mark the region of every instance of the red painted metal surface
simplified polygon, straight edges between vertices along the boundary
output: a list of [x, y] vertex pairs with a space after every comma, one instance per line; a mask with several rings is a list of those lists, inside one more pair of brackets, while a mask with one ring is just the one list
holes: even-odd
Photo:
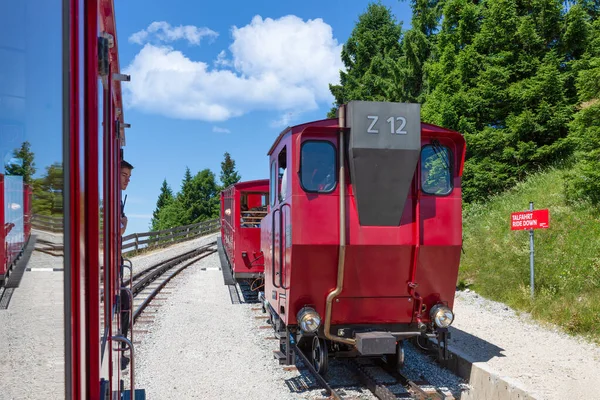
[[85, 123], [84, 148], [85, 192], [84, 196], [85, 218], [84, 246], [87, 253], [85, 290], [87, 294], [86, 309], [86, 334], [87, 341], [86, 362], [88, 370], [86, 378], [86, 398], [93, 400], [100, 400], [100, 387], [101, 367], [100, 352], [101, 344], [100, 311], [102, 306], [99, 299], [100, 287], [100, 269], [99, 260], [100, 248], [99, 225], [99, 174], [98, 117], [99, 113], [98, 100], [98, 51], [97, 47], [98, 17], [98, 5], [96, 0], [87, 0], [84, 7], [85, 24], [84, 29], [84, 84], [85, 90], [84, 117]]
[[69, 77], [69, 107], [68, 114], [69, 118], [68, 145], [66, 151], [69, 155], [67, 170], [70, 189], [66, 194], [69, 198], [69, 210], [68, 229], [64, 238], [66, 251], [68, 248], [71, 265], [66, 267], [71, 280], [64, 283], [69, 286], [71, 307], [65, 318], [70, 318], [68, 325], [72, 331], [67, 333], [67, 342], [71, 349], [67, 353], [71, 356], [67, 363], [67, 373], [71, 373], [71, 387], [66, 389], [76, 399], [85, 397], [85, 382], [86, 366], [82, 359], [85, 349], [85, 331], [81, 329], [84, 318], [84, 304], [81, 300], [83, 295], [81, 282], [83, 277], [81, 269], [85, 266], [80, 259], [82, 249], [80, 245], [82, 241], [80, 196], [80, 170], [79, 147], [80, 143], [79, 120], [80, 105], [79, 64], [79, 23], [79, 1], [72, 0], [70, 5], [69, 50], [70, 54]]
[[4, 185], [4, 175], [0, 173], [0, 280], [4, 280], [8, 271], [8, 265], [7, 248], [6, 235], [8, 227], [5, 216], [5, 210]]
[[[247, 205], [249, 210], [263, 206], [263, 198], [268, 202], [269, 190], [269, 181], [265, 179], [252, 181], [240, 182], [229, 187], [222, 191], [221, 196], [221, 235], [225, 251], [231, 264], [233, 275], [237, 278], [247, 278], [264, 273], [264, 262], [260, 250], [260, 229], [257, 224], [242, 221], [243, 217], [241, 208], [242, 202]], [[259, 214], [254, 214], [257, 219]]]
[[[422, 301], [429, 309], [439, 301], [446, 302], [452, 308], [462, 241], [462, 204], [460, 187], [465, 148], [465, 141], [459, 133], [428, 124], [422, 124], [421, 142], [423, 146], [435, 139], [452, 151], [453, 177], [454, 190], [447, 196], [432, 196], [421, 191], [418, 184], [420, 174], [415, 174], [399, 226], [360, 226], [348, 167], [346, 179], [347, 237], [343, 291], [333, 305], [332, 324], [366, 324], [385, 323], [408, 324], [416, 322], [417, 315], [424, 323], [429, 321], [428, 311], [419, 315], [415, 302]], [[339, 229], [339, 185], [329, 194], [305, 193], [300, 184], [300, 149], [303, 142], [311, 139], [328, 140], [337, 147], [338, 135], [337, 120], [330, 119], [301, 125], [282, 132], [269, 151], [270, 163], [277, 159], [279, 152], [285, 147], [287, 152], [288, 194], [284, 200], [272, 205], [261, 226], [261, 245], [265, 260], [265, 296], [287, 325], [296, 325], [296, 314], [301, 307], [311, 304], [321, 316], [325, 316], [325, 299], [336, 286], [338, 263]], [[412, 282], [417, 284], [412, 289], [408, 284]]]

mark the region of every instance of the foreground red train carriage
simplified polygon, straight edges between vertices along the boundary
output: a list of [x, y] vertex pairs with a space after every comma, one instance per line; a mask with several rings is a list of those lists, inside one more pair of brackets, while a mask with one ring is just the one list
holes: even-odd
[[454, 319], [452, 310], [462, 242], [461, 178], [465, 154], [465, 141], [459, 133], [420, 122], [420, 106], [416, 104], [365, 102], [355, 101], [339, 109], [339, 118], [312, 122], [287, 129], [281, 133], [269, 151], [270, 175], [270, 193], [269, 210], [261, 225], [261, 243], [265, 267], [265, 287], [260, 296], [283, 345], [278, 357], [282, 363], [294, 363], [293, 341], [310, 350], [315, 369], [322, 374], [327, 370], [328, 355], [345, 356], [385, 356], [392, 365], [403, 364], [403, 340], [424, 335], [437, 338], [446, 348], [448, 336], [447, 328]]
[[[56, 363], [56, 369], [64, 368], [63, 376], [53, 381], [65, 383], [31, 395], [39, 397], [49, 394], [59, 398], [95, 400], [132, 398], [131, 393], [123, 388], [135, 386], [135, 358], [130, 336], [123, 337], [119, 311], [123, 264], [121, 256], [119, 167], [125, 143], [125, 124], [120, 82], [130, 79], [120, 73], [114, 2], [110, 0], [20, 0], [3, 4], [0, 23], [4, 30], [0, 47], [2, 72], [11, 79], [0, 79], [0, 150], [5, 163], [25, 142], [30, 142], [37, 172], [42, 175], [50, 165], [58, 165], [60, 190], [49, 189], [63, 204], [63, 227], [53, 234], [64, 246], [64, 260], [50, 259], [64, 268], [51, 268], [54, 279], [43, 279], [34, 273], [24, 276], [29, 280], [63, 292], [63, 297], [51, 296], [43, 300], [64, 334], [64, 341], [48, 334], [48, 351], [39, 355], [41, 365], [53, 351], [64, 351], [64, 363]], [[1, 269], [6, 266], [29, 233], [30, 216], [27, 210], [31, 205], [28, 188], [19, 190], [1, 191], [2, 223], [15, 223], [10, 233], [2, 232], [3, 247]], [[123, 355], [129, 356], [130, 364], [122, 368]], [[134, 398], [143, 400], [144, 392], [139, 390]], [[125, 352], [119, 348], [123, 342], [130, 346]], [[27, 321], [28, 315], [10, 316]], [[19, 371], [14, 376], [22, 376], [29, 371]], [[8, 175], [4, 175], [3, 184], [7, 183]], [[125, 368], [130, 377], [122, 376]], [[16, 212], [7, 217], [7, 210]], [[24, 335], [23, 340], [32, 340]]]
[[267, 212], [267, 207], [269, 191], [269, 179], [239, 182], [228, 187], [221, 192], [221, 236], [218, 244], [224, 276], [225, 284], [231, 285], [236, 283], [236, 280], [249, 280], [252, 290], [261, 286], [264, 269], [264, 264], [260, 246], [260, 224]]

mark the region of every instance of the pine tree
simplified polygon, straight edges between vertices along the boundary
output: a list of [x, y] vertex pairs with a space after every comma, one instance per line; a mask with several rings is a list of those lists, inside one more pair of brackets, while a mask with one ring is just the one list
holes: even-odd
[[366, 12], [361, 15], [347, 42], [343, 46], [341, 56], [347, 72], [340, 71], [340, 85], [329, 85], [331, 92], [335, 98], [336, 106], [329, 112], [328, 117], [334, 117], [338, 106], [347, 103], [352, 100], [360, 100], [383, 101], [387, 99], [387, 89], [391, 75], [389, 66], [390, 62], [399, 58], [401, 54], [400, 38], [402, 29], [400, 24], [397, 24], [391, 10], [381, 4], [369, 3]]
[[235, 169], [235, 161], [233, 160], [228, 152], [224, 152], [224, 161], [221, 162], [221, 167], [220, 180], [222, 184], [222, 188], [225, 188], [240, 181], [241, 177]]
[[156, 208], [153, 213], [153, 217], [151, 223], [152, 230], [158, 230], [157, 228], [159, 223], [159, 219], [160, 211], [174, 200], [174, 197], [172, 191], [167, 182], [166, 179], [164, 179], [161, 187], [159, 196], [156, 204]]
[[31, 144], [27, 141], [22, 143], [21, 147], [13, 150], [13, 157], [19, 161], [15, 163], [5, 165], [6, 173], [8, 175], [18, 175], [23, 177], [24, 183], [28, 184], [32, 182], [32, 177], [36, 171], [34, 159], [35, 157], [34, 153], [30, 150]]
[[34, 180], [32, 208], [36, 214], [49, 215], [62, 215], [63, 211], [63, 192], [64, 184], [62, 163], [56, 162], [46, 168], [46, 174], [42, 177]]

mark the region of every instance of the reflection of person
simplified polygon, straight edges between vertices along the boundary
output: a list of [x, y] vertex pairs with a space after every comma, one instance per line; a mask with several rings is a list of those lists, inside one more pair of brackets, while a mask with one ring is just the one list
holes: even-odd
[[328, 191], [332, 189], [335, 183], [333, 165], [326, 163], [321, 163], [313, 173], [313, 187], [317, 188], [320, 191]]
[[13, 227], [14, 229], [15, 224], [11, 222], [4, 224], [5, 234], [5, 236], [9, 234], [12, 229]]
[[303, 149], [302, 159], [303, 167], [302, 166], [303, 175], [307, 177], [303, 179], [303, 184], [306, 185], [306, 189], [314, 191], [330, 191], [335, 185], [335, 167], [332, 155], [331, 154], [319, 145], [319, 147], [315, 146], [311, 146], [311, 151], [307, 148]]
[[[134, 167], [129, 163], [122, 159], [121, 166], [120, 185], [122, 191], [126, 190], [130, 180], [131, 172]], [[128, 220], [123, 211], [124, 205], [122, 201], [121, 205], [122, 209], [121, 214], [121, 235], [123, 235], [126, 229]]]

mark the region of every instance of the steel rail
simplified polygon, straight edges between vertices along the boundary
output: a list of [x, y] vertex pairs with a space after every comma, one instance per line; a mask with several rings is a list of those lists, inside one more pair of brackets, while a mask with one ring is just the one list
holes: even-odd
[[[172, 279], [182, 271], [191, 265], [208, 256], [215, 253], [218, 250], [214, 249], [210, 250], [209, 246], [205, 246], [201, 251], [199, 255], [192, 260], [184, 265], [180, 267], [167, 277], [155, 288], [152, 291], [136, 309], [133, 315], [133, 321], [134, 323], [144, 310], [165, 285]], [[161, 273], [156, 275], [152, 275], [155, 279], [163, 275], [166, 271], [174, 266], [173, 264], [170, 268], [163, 269]], [[142, 291], [140, 290], [134, 294], [134, 296], [138, 294]], [[145, 287], [146, 285], [142, 286]]]
[[302, 351], [302, 350], [297, 347], [296, 343], [292, 344], [295, 354], [299, 355], [305, 365], [316, 379], [326, 391], [329, 396], [334, 399], [339, 400], [343, 400], [343, 397], [335, 391], [323, 377], [317, 372], [312, 363], [306, 356]]
[[415, 398], [429, 400], [429, 399], [433, 400], [437, 399], [444, 400], [447, 398], [439, 393], [428, 393], [423, 390], [418, 384], [396, 369], [388, 367], [382, 360], [377, 360], [376, 365], [380, 367], [387, 373], [393, 377], [407, 389], [413, 392]]
[[206, 247], [214, 246], [217, 242], [215, 241], [196, 249], [192, 250], [167, 259], [159, 262], [145, 269], [134, 274], [132, 278], [131, 277], [123, 281], [123, 285], [125, 286], [129, 285], [131, 279], [133, 278], [134, 281], [139, 280], [139, 278], [143, 276], [168, 263], [178, 260], [185, 260], [187, 256], [192, 256], [200, 250]]

